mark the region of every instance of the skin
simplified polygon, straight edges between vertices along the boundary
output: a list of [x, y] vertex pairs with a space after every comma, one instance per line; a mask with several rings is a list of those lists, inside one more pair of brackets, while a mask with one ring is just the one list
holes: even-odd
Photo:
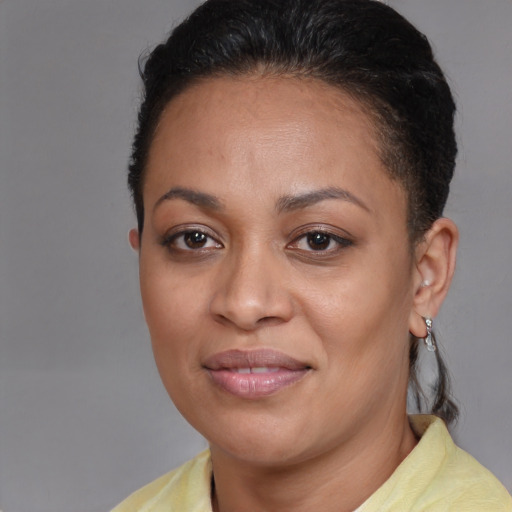
[[[129, 240], [139, 253], [142, 300], [158, 369], [168, 393], [185, 418], [210, 441], [215, 481], [214, 510], [224, 512], [324, 510], [341, 512], [355, 509], [388, 478], [417, 442], [406, 417], [409, 335], [425, 336], [423, 317], [435, 315], [447, 291], [454, 267], [457, 230], [451, 221], [441, 218], [412, 252], [406, 228], [406, 193], [398, 182], [390, 178], [380, 159], [373, 124], [359, 104], [337, 89], [311, 79], [256, 77], [208, 79], [188, 88], [168, 105], [161, 118], [150, 151], [143, 188], [145, 222], [142, 234], [132, 229]], [[274, 349], [308, 365], [304, 377], [271, 395], [249, 399], [226, 392], [213, 381], [204, 363], [211, 356], [227, 350]], [[321, 248], [313, 243], [320, 231]]]

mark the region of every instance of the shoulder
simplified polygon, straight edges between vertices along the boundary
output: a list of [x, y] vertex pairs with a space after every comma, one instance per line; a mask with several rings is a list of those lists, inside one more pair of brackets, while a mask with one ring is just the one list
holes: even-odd
[[462, 511], [495, 511], [512, 512], [512, 498], [505, 488], [492, 473], [469, 454], [453, 444], [453, 451], [447, 455], [443, 465], [439, 468], [439, 472], [432, 482], [432, 490], [439, 496], [438, 500], [443, 500], [447, 510]]
[[512, 498], [502, 484], [484, 467], [466, 452], [455, 445], [443, 421], [433, 416], [418, 415], [411, 417], [411, 425], [421, 439], [418, 444], [387, 481], [360, 508], [361, 512], [383, 511], [460, 512], [479, 511], [512, 512]]
[[[442, 502], [444, 510], [469, 511], [501, 511], [512, 512], [512, 498], [506, 489], [492, 473], [468, 453], [455, 445], [444, 423], [441, 419], [431, 416], [419, 416], [419, 422], [424, 421], [428, 424], [422, 437], [425, 442], [420, 453], [424, 455], [428, 451], [432, 453], [433, 457], [425, 459], [437, 468], [436, 473], [431, 479], [429, 492], [432, 503], [439, 507]], [[436, 510], [435, 506], [430, 509]]]
[[210, 499], [211, 472], [210, 451], [206, 450], [180, 467], [162, 476], [136, 491], [110, 512], [156, 512], [174, 510], [190, 510], [196, 512], [211, 512]]

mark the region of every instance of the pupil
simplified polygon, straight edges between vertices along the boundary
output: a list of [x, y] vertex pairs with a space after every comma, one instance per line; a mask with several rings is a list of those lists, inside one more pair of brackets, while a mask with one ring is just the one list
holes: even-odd
[[190, 232], [185, 235], [185, 241], [187, 246], [191, 248], [198, 248], [202, 247], [205, 243], [207, 238], [205, 234], [200, 232]]
[[325, 249], [329, 246], [330, 240], [330, 236], [322, 233], [315, 233], [308, 235], [307, 240], [310, 247], [314, 250], [321, 250]]

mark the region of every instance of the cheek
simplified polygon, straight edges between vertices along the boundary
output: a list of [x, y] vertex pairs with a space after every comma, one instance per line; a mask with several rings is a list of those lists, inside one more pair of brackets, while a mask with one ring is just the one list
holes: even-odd
[[[382, 256], [373, 258], [374, 262], [364, 261], [356, 272], [349, 268], [337, 275], [330, 276], [323, 282], [310, 283], [308, 296], [304, 306], [308, 317], [314, 319], [311, 323], [322, 341], [331, 361], [333, 357], [339, 364], [359, 366], [368, 365], [374, 367], [380, 365], [386, 366], [388, 359], [396, 358], [398, 353], [408, 352], [408, 322], [412, 301], [410, 281], [410, 272], [403, 270], [410, 267], [410, 259], [405, 255], [398, 261]], [[398, 355], [400, 365], [403, 357]]]
[[204, 309], [204, 296], [198, 293], [199, 288], [172, 275], [167, 275], [161, 268], [159, 271], [141, 272], [141, 289], [144, 311], [150, 334], [154, 358], [163, 384], [175, 405], [188, 420], [193, 422], [194, 412], [208, 407], [200, 387], [202, 369], [198, 360], [198, 354], [201, 350], [201, 332], [204, 321], [201, 313]]
[[156, 362], [164, 381], [177, 370], [181, 371], [191, 366], [187, 362], [197, 350], [194, 341], [197, 337], [198, 324], [200, 323], [201, 312], [204, 308], [204, 298], [201, 293], [201, 287], [194, 286], [194, 283], [185, 282], [177, 276], [156, 265], [146, 265], [142, 264], [140, 277], [142, 301], [146, 320], [149, 330]]
[[329, 403], [340, 405], [330, 409], [329, 421], [343, 422], [348, 410], [358, 417], [367, 417], [384, 407], [391, 408], [397, 397], [403, 397], [407, 387], [409, 366], [408, 359], [409, 348], [407, 323], [406, 302], [393, 299], [386, 288], [373, 286], [367, 287], [351, 286], [347, 282], [338, 293], [333, 293], [323, 302], [324, 307], [315, 311], [315, 319], [316, 334], [322, 342], [326, 372]]

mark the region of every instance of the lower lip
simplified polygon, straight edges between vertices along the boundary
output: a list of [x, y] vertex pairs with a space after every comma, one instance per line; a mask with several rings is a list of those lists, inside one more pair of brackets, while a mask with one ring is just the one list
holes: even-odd
[[297, 370], [281, 369], [274, 371], [263, 373], [240, 373], [226, 369], [218, 370], [211, 370], [207, 370], [215, 384], [225, 391], [235, 396], [247, 399], [255, 399], [265, 397], [274, 394], [287, 387], [299, 381], [308, 373], [308, 369]]

